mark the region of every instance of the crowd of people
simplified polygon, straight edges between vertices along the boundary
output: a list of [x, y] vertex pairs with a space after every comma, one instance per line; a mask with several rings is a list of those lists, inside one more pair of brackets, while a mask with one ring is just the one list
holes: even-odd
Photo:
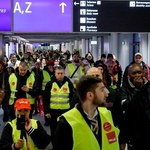
[[[82, 58], [79, 51], [74, 51], [71, 55], [69, 51], [63, 53], [56, 51], [52, 51], [44, 50], [42, 51], [36, 51], [32, 54], [29, 52], [22, 53], [22, 52], [11, 54], [9, 59], [5, 56], [0, 62], [0, 101], [3, 111], [3, 122], [6, 123], [0, 139], [0, 149], [5, 150], [11, 149], [16, 150], [20, 149], [25, 150], [29, 150], [44, 149], [51, 141], [54, 150], [125, 150], [126, 148], [129, 150], [145, 150], [150, 149], [149, 139], [150, 117], [150, 81], [150, 68], [143, 60], [142, 54], [138, 52], [134, 56], [134, 60], [123, 71], [121, 65], [112, 53], [102, 54], [99, 60], [95, 61], [91, 52], [89, 52]], [[48, 135], [38, 120], [33, 119], [33, 113], [38, 113], [44, 117], [45, 121], [44, 125], [50, 127], [51, 135]]]

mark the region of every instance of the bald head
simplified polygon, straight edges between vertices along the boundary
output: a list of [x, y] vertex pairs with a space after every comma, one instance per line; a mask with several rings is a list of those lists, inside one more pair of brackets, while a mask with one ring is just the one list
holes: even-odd
[[128, 75], [131, 76], [131, 75], [136, 73], [137, 72], [141, 73], [142, 75], [143, 71], [142, 67], [138, 64], [135, 63], [135, 64], [130, 65], [128, 69]]
[[86, 76], [87, 75], [95, 76], [101, 79], [103, 79], [102, 74], [100, 70], [101, 69], [99, 69], [95, 67], [91, 67], [87, 72]]

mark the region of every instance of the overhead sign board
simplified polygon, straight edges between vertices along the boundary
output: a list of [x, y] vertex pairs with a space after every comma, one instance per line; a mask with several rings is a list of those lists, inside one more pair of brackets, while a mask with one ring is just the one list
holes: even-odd
[[72, 0], [14, 0], [14, 32], [30, 32], [35, 33], [40, 32], [44, 33], [51, 32], [72, 32]]
[[1, 0], [0, 3], [0, 32], [11, 32], [12, 23], [11, 19], [12, 19], [11, 0]]
[[74, 32], [150, 32], [150, 23], [149, 19], [150, 15], [150, 1], [134, 1], [136, 0], [128, 1], [124, 1], [118, 0], [120, 1], [93, 0], [74, 0], [73, 10], [74, 14], [73, 16], [74, 20], [73, 29]]

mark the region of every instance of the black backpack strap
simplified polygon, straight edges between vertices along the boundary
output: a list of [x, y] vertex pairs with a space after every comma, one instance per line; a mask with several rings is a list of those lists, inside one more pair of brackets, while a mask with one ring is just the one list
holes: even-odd
[[70, 77], [71, 79], [77, 71], [80, 65], [76, 67], [76, 68]]

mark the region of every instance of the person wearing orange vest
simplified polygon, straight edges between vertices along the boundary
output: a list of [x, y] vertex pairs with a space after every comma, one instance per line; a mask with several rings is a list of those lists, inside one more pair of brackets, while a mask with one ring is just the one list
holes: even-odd
[[69, 78], [66, 77], [65, 74], [64, 68], [62, 66], [58, 66], [55, 68], [54, 75], [54, 76], [51, 81], [46, 84], [45, 90], [43, 96], [44, 109], [44, 113], [47, 118], [50, 118], [50, 125], [52, 140], [53, 138], [54, 133], [57, 123], [57, 117], [61, 115], [63, 113], [67, 111], [71, 108], [72, 102], [72, 98], [74, 94], [74, 88], [72, 83]]
[[55, 133], [54, 138], [54, 150], [58, 150], [62, 149], [69, 150], [119, 150], [119, 144], [118, 140], [119, 130], [114, 126], [111, 114], [109, 110], [108, 110], [104, 107], [98, 107], [101, 106], [105, 106], [106, 104], [106, 99], [108, 95], [108, 91], [104, 85], [101, 79], [90, 75], [85, 75], [87, 76], [82, 76], [79, 81], [76, 89], [78, 94], [80, 98], [80, 102], [72, 109], [66, 113], [62, 114], [62, 116], [58, 118], [59, 120]]
[[3, 130], [0, 141], [0, 149], [3, 150], [36, 150], [43, 149], [50, 143], [51, 139], [51, 138], [46, 132], [39, 121], [34, 119], [30, 119], [29, 116], [31, 108], [31, 106], [29, 100], [26, 98], [20, 98], [18, 99], [17, 99], [14, 106], [16, 117], [15, 119], [10, 122], [8, 122]]

